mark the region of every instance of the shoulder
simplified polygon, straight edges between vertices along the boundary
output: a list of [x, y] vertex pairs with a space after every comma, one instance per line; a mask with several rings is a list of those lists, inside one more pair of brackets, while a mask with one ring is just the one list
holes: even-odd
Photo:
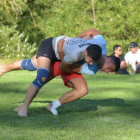
[[130, 50], [129, 53], [128, 51], [125, 55], [125, 57], [131, 55], [132, 54]]

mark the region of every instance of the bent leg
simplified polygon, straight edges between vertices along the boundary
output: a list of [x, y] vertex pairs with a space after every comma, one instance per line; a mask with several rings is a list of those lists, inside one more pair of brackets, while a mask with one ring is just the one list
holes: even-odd
[[74, 87], [74, 89], [68, 92], [63, 95], [57, 100], [53, 102], [53, 103], [46, 106], [46, 109], [52, 113], [53, 115], [57, 116], [58, 114], [56, 109], [61, 105], [77, 100], [82, 97], [86, 95], [88, 93], [88, 89], [87, 84], [84, 78], [73, 78], [75, 79], [71, 79], [70, 82], [66, 83], [71, 87]]
[[71, 83], [67, 83], [71, 86], [73, 86], [70, 84], [72, 83], [73, 84], [74, 88], [74, 89], [66, 93], [59, 98], [59, 100], [61, 104], [65, 104], [76, 100], [84, 96], [88, 93], [88, 89], [87, 84], [84, 78], [74, 78], [76, 79], [72, 79], [70, 80]]
[[36, 56], [37, 58], [36, 54], [31, 58], [32, 60], [32, 61], [36, 67], [38, 67], [37, 60]]

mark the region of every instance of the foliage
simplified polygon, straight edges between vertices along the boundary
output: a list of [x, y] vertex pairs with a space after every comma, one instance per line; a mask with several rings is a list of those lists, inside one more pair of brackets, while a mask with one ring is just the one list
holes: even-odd
[[[140, 43], [139, 37], [140, 33], [139, 24], [140, 26], [140, 21], [138, 17], [140, 11], [139, 7], [140, 5], [140, 1], [136, 0], [118, 0], [120, 1], [112, 0], [90, 0], [92, 1], [86, 0], [81, 1], [75, 0], [48, 0], [46, 3], [46, 0], [22, 0], [24, 1], [16, 0], [5, 0], [0, 2], [0, 13], [2, 13], [0, 19], [0, 34], [3, 38], [0, 38], [0, 51], [1, 55], [14, 57], [14, 55], [10, 55], [11, 52], [8, 53], [8, 49], [4, 48], [8, 43], [8, 47], [14, 50], [17, 45], [16, 40], [20, 39], [20, 49], [21, 47], [24, 53], [24, 56], [30, 55], [34, 54], [42, 40], [48, 37], [53, 37], [61, 35], [73, 36], [77, 36], [81, 32], [89, 28], [97, 28], [103, 34], [107, 41], [108, 54], [111, 54], [113, 45], [118, 44], [122, 46], [124, 53], [128, 52], [129, 45], [132, 41], [136, 41]], [[28, 38], [26, 43], [33, 47], [30, 48], [36, 48], [33, 51], [27, 51], [26, 48], [29, 48], [28, 45], [24, 48], [26, 38]], [[15, 50], [15, 57], [18, 53], [21, 57], [23, 55], [21, 52], [20, 54]], [[17, 37], [16, 39], [11, 40], [10, 43], [6, 40], [10, 40], [11, 36], [13, 38]], [[18, 37], [18, 34], [25, 34], [21, 37]], [[10, 29], [10, 33], [8, 32]]]
[[[26, 36], [24, 32], [20, 33], [19, 31], [15, 30], [15, 29], [16, 24], [15, 26], [11, 26], [11, 28], [10, 28], [7, 26], [3, 26], [1, 30], [0, 29], [0, 34], [2, 38], [0, 39], [3, 43], [1, 49], [2, 52], [4, 52], [0, 54], [1, 56], [5, 56], [6, 55], [8, 57], [17, 57], [22, 56], [24, 58], [29, 58], [31, 54], [35, 53], [36, 51], [36, 47], [35, 49], [36, 44], [35, 43], [31, 45], [29, 42], [29, 36]], [[6, 32], [8, 34], [3, 34]]]
[[122, 0], [118, 1], [112, 0], [107, 0], [105, 1], [99, 0], [96, 2], [97, 12], [97, 27], [102, 31], [103, 35], [105, 35], [106, 38], [108, 43], [108, 53], [111, 53], [112, 51], [112, 46], [116, 44], [121, 44], [124, 51], [125, 52], [129, 51], [128, 50], [128, 47], [132, 41], [137, 41], [139, 44], [140, 42], [139, 37], [138, 37], [140, 34], [140, 29], [139, 27], [140, 21], [138, 17], [138, 13], [140, 12], [139, 5], [140, 7], [140, 1], [136, 0], [137, 1], [132, 0], [126, 1], [128, 0]]

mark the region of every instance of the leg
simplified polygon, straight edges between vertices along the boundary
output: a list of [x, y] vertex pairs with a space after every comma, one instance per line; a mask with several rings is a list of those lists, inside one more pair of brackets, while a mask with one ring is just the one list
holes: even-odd
[[76, 79], [71, 79], [70, 81], [71, 83], [67, 83], [70, 85], [72, 83], [73, 84], [74, 88], [74, 89], [66, 93], [59, 98], [59, 100], [61, 104], [62, 105], [76, 100], [82, 97], [88, 93], [88, 90], [86, 82], [84, 78], [74, 78]]
[[71, 79], [70, 82], [66, 83], [70, 86], [72, 86], [73, 84], [74, 88], [73, 90], [66, 93], [59, 98], [60, 99], [56, 101], [51, 104], [50, 104], [45, 108], [53, 114], [53, 115], [57, 116], [58, 114], [56, 108], [60, 106], [61, 105], [74, 101], [82, 97], [88, 93], [88, 90], [86, 82], [84, 78], [73, 78], [75, 79]]
[[[32, 84], [31, 84], [27, 92], [24, 103], [23, 104], [20, 108], [18, 112], [19, 117], [20, 116], [24, 116], [22, 117], [27, 116], [27, 110], [30, 104], [33, 99], [37, 94], [39, 90], [39, 89]], [[38, 63], [38, 68], [44, 68], [49, 69], [51, 63], [50, 59], [49, 59], [45, 57], [38, 57], [37, 61], [38, 61], [37, 65]], [[41, 79], [45, 84], [47, 82], [47, 78], [46, 77], [42, 77]], [[38, 73], [37, 74], [38, 76]]]
[[37, 62], [36, 54], [32, 57], [32, 61], [36, 67], [38, 67]]
[[21, 67], [20, 67], [22, 60], [17, 60], [19, 61], [16, 61], [10, 64], [6, 65], [0, 65], [0, 77], [5, 73], [10, 71], [17, 70], [21, 70]]
[[[54, 77], [52, 69], [50, 67], [49, 74], [46, 84], [47, 83], [53, 79]], [[17, 112], [21, 109], [22, 105], [18, 107], [13, 110], [15, 112]]]
[[[0, 65], [0, 77], [5, 73], [10, 71], [17, 70], [22, 70], [21, 65], [23, 60], [20, 60], [16, 61], [10, 64], [6, 65]], [[36, 68], [37, 66], [37, 61], [36, 56], [35, 54], [32, 58], [32, 61], [35, 66]], [[29, 66], [28, 66], [26, 70], [28, 70], [28, 67], [29, 69], [31, 65]]]

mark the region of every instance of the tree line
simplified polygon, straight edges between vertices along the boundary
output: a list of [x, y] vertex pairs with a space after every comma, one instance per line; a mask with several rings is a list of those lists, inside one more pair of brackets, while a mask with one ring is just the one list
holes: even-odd
[[140, 43], [139, 37], [140, 33], [139, 27], [140, 23], [139, 15], [140, 11], [140, 0], [118, 0], [120, 1], [112, 0], [81, 0], [83, 1], [75, 0], [39, 0], [0, 0], [0, 12], [1, 13], [0, 20], [0, 57], [20, 57], [27, 58], [34, 54], [37, 50], [41, 41], [46, 38], [50, 37], [54, 37], [62, 35], [65, 35], [73, 37], [77, 35], [84, 30], [91, 28], [97, 28], [103, 35], [107, 41], [107, 46], [108, 54], [112, 54], [112, 47], [117, 44], [121, 45], [124, 53], [128, 52], [129, 44], [133, 41]]

